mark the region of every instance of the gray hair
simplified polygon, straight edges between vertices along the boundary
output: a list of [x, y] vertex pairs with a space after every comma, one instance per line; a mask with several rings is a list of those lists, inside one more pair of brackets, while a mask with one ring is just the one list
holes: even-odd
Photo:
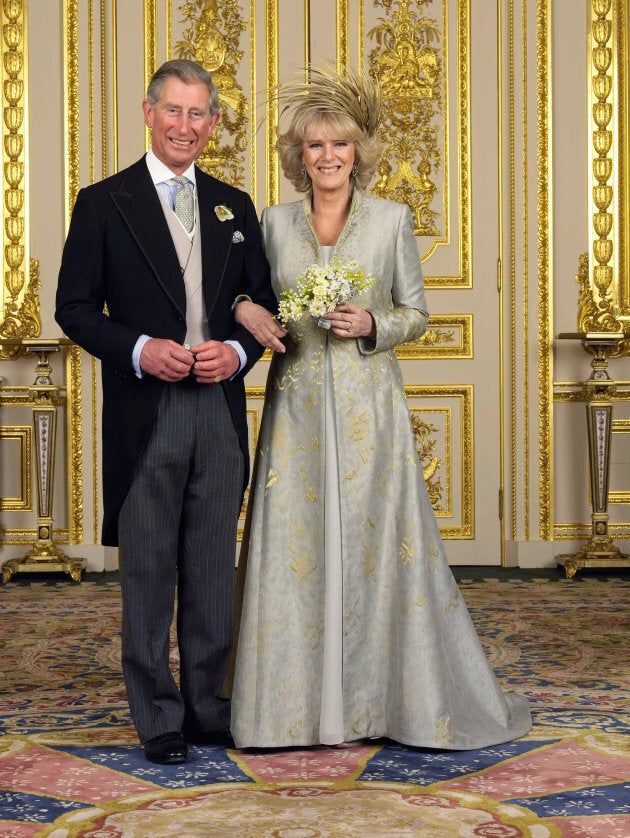
[[175, 59], [163, 63], [156, 71], [152, 77], [148, 86], [146, 96], [150, 106], [154, 108], [160, 99], [164, 83], [170, 78], [174, 77], [186, 84], [199, 82], [207, 86], [210, 100], [210, 112], [213, 117], [220, 112], [218, 93], [210, 74], [199, 63], [184, 59]]

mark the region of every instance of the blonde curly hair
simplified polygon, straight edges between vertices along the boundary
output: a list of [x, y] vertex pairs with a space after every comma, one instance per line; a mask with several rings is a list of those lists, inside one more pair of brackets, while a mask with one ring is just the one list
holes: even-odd
[[381, 110], [380, 92], [373, 84], [350, 71], [343, 76], [325, 70], [310, 68], [306, 82], [281, 86], [278, 91], [278, 98], [284, 105], [283, 112], [292, 111], [290, 125], [286, 131], [279, 133], [276, 145], [284, 174], [298, 192], [307, 192], [311, 186], [311, 181], [303, 166], [302, 155], [304, 140], [320, 130], [333, 138], [355, 143], [355, 165], [351, 179], [363, 190], [370, 182], [379, 162], [382, 146], [377, 134]]

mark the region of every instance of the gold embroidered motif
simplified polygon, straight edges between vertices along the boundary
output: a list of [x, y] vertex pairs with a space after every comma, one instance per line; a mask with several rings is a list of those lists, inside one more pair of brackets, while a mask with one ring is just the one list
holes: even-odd
[[[319, 502], [317, 493], [315, 487], [311, 485], [305, 485], [305, 497], [308, 502], [313, 503], [317, 503]], [[301, 472], [302, 481], [304, 484], [308, 484], [308, 477], [306, 473], [302, 467]]]
[[[315, 570], [315, 564], [311, 561], [307, 555], [303, 554], [298, 555], [294, 554], [294, 557], [289, 565], [290, 569], [295, 575], [297, 584], [300, 584], [306, 580]], [[289, 550], [293, 553], [293, 549], [289, 546]]]
[[376, 562], [374, 549], [369, 547], [369, 545], [364, 541], [362, 541], [362, 545], [364, 552], [363, 558], [361, 562], [364, 572], [364, 577], [366, 580], [376, 581], [376, 576], [375, 572], [377, 564]]
[[365, 465], [370, 459], [370, 456], [375, 450], [376, 447], [373, 443], [368, 446], [364, 447], [359, 453], [360, 458]]
[[434, 571], [438, 565], [439, 554], [440, 556], [439, 550], [433, 541], [429, 539], [427, 549], [429, 565]]
[[403, 566], [411, 564], [414, 556], [414, 552], [412, 547], [405, 538], [404, 538], [399, 547], [398, 554], [401, 559]]
[[452, 743], [452, 736], [450, 730], [450, 716], [445, 716], [436, 719], [434, 740], [439, 747], [446, 747]]

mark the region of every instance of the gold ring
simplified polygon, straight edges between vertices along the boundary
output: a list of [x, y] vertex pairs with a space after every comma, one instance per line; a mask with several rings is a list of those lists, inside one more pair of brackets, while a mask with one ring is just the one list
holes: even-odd
[[217, 375], [214, 379], [214, 382], [217, 383], [221, 382], [221, 377]]
[[354, 328], [354, 324], [351, 322], [350, 322], [347, 330], [348, 332], [352, 332]]

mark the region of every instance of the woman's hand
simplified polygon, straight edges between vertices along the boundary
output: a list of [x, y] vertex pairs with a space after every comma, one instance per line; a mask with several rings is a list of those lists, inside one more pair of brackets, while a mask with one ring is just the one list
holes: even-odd
[[332, 330], [336, 336], [343, 338], [350, 338], [365, 337], [374, 339], [376, 336], [376, 326], [373, 318], [370, 312], [351, 303], [348, 303], [337, 306], [335, 310], [325, 316], [331, 323]]
[[287, 331], [271, 314], [267, 309], [255, 303], [247, 301], [242, 301], [237, 304], [234, 310], [234, 315], [236, 322], [245, 327], [261, 345], [281, 353], [285, 353], [285, 347], [280, 339], [286, 335]]

